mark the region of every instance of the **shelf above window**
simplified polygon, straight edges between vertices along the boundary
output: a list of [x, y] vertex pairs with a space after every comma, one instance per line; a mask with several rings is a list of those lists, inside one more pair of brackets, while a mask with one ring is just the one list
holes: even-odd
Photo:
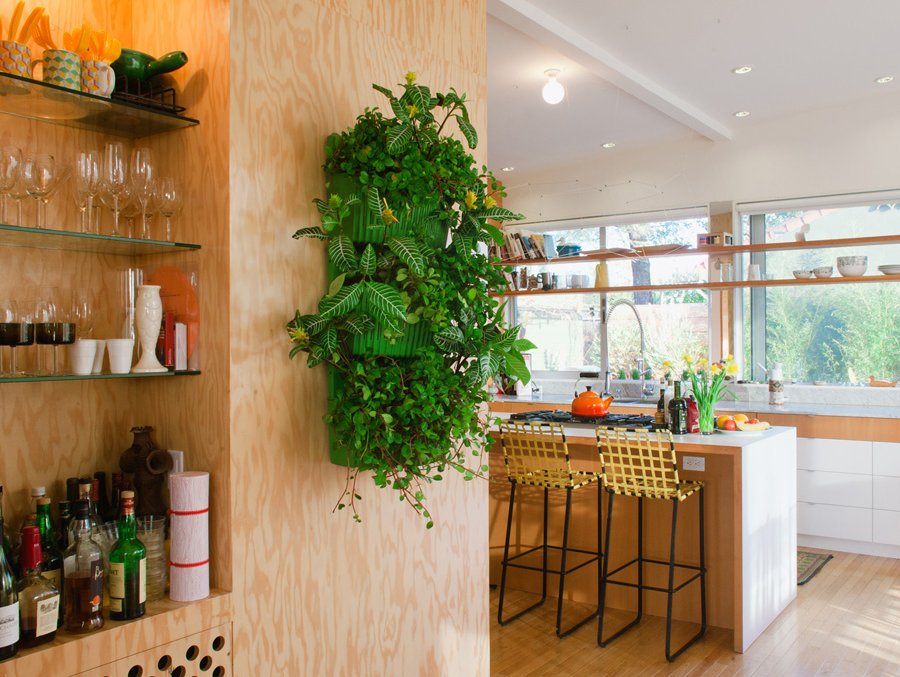
[[0, 76], [0, 112], [59, 125], [134, 139], [198, 125], [198, 120], [125, 102], [75, 91], [70, 89], [3, 72]]
[[200, 245], [194, 244], [125, 238], [46, 229], [26, 228], [0, 224], [0, 245], [81, 252], [125, 256], [139, 256], [168, 253], [179, 251], [200, 249]]
[[105, 379], [126, 379], [145, 378], [191, 376], [200, 375], [200, 370], [183, 370], [185, 371], [146, 373], [108, 374], [90, 374], [86, 375], [66, 374], [40, 376], [4, 377], [0, 378], [0, 384], [7, 383], [41, 382], [58, 381], [100, 380]]
[[707, 289], [713, 291], [720, 291], [743, 288], [762, 287], [866, 283], [900, 282], [900, 275], [866, 275], [868, 276], [797, 279], [721, 282], [703, 282], [671, 284], [623, 286], [596, 288], [595, 287], [521, 291], [509, 290], [503, 296], [525, 296], [571, 294], [608, 293], [643, 291], [687, 290], [695, 289], [700, 290]]

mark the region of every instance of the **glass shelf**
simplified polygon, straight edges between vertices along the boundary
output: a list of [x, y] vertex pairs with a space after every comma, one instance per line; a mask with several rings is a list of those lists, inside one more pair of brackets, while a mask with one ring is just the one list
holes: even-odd
[[0, 112], [55, 124], [133, 139], [194, 126], [200, 124], [198, 120], [125, 102], [80, 92], [9, 73], [0, 73]]
[[110, 374], [95, 374], [85, 375], [65, 374], [45, 376], [26, 376], [13, 378], [7, 377], [0, 378], [0, 384], [5, 383], [39, 382], [58, 381], [96, 380], [105, 379], [127, 379], [161, 377], [194, 376], [202, 373], [198, 370], [184, 370], [186, 371], [168, 372], [144, 373]]
[[81, 252], [125, 256], [139, 256], [200, 249], [201, 245], [195, 244], [116, 237], [57, 230], [19, 227], [0, 224], [0, 245]]

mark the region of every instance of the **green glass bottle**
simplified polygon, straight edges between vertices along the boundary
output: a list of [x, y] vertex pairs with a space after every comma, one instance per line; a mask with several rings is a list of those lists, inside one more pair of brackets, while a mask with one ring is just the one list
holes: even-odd
[[[37, 503], [37, 526], [39, 530], [42, 559], [40, 574], [51, 582], [56, 589], [62, 593], [64, 589], [63, 562], [62, 552], [57, 544], [50, 514], [51, 500], [47, 498], [40, 498]], [[64, 618], [64, 614], [59, 614], [59, 624], [62, 625]], [[60, 599], [60, 609], [64, 609], [64, 598]]]
[[145, 614], [146, 591], [146, 548], [136, 536], [136, 520], [134, 512], [134, 491], [123, 491], [120, 495], [121, 512], [118, 523], [119, 539], [116, 546], [109, 554], [110, 570], [110, 619], [115, 620], [127, 620], [140, 617]]
[[[12, 550], [10, 541], [7, 534], [5, 532], [2, 539], [2, 548], [6, 557], [7, 562], [11, 565], [12, 561]], [[2, 500], [3, 490], [2, 486], [0, 486], [0, 519], [2, 519]]]
[[[4, 660], [13, 656], [17, 653], [19, 645], [19, 609], [18, 592], [15, 578], [11, 567], [7, 561], [5, 554], [0, 549], [0, 661]], [[0, 539], [3, 534], [3, 520], [0, 516]]]

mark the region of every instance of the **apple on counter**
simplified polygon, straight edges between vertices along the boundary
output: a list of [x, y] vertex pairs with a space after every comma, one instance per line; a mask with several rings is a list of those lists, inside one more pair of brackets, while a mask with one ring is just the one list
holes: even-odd
[[727, 415], [721, 415], [716, 420], [716, 427], [721, 430], [730, 431], [742, 431], [746, 432], [766, 430], [770, 428], [769, 422], [761, 421], [755, 418], [748, 418], [744, 413], [738, 413], [733, 416]]

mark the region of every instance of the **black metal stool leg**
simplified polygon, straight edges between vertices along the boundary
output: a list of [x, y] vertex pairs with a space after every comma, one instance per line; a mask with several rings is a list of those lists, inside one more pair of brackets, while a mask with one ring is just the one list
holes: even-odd
[[642, 617], [643, 585], [643, 497], [638, 497], [638, 557], [627, 564], [621, 566], [614, 570], [614, 574], [634, 564], [638, 564], [638, 583], [629, 587], [636, 587], [638, 596], [636, 617], [631, 621], [605, 640], [603, 638], [603, 624], [605, 609], [605, 602], [607, 581], [609, 577], [609, 571], [608, 566], [613, 506], [613, 492], [609, 492], [609, 498], [607, 520], [607, 529], [605, 545], [605, 556], [602, 569], [603, 573], [600, 582], [600, 593], [598, 614], [599, 618], [598, 633], [598, 643], [601, 647], [605, 647], [612, 641], [639, 623]]
[[699, 498], [700, 530], [699, 534], [700, 552], [700, 567], [701, 625], [700, 630], [688, 640], [673, 654], [670, 649], [673, 598], [675, 593], [674, 584], [676, 522], [678, 503], [677, 498], [673, 502], [673, 512], [670, 554], [666, 640], [666, 657], [669, 662], [673, 662], [684, 651], [706, 633], [705, 564], [704, 529], [704, 513], [703, 487], [698, 488]]
[[[516, 489], [516, 481], [511, 482], [510, 502], [502, 568], [497, 620], [500, 625], [504, 626], [519, 617], [543, 604], [546, 598], [546, 574], [544, 574], [544, 580], [543, 593], [541, 599], [536, 603], [517, 613], [504, 621], [503, 616], [503, 608], [505, 592], [505, 586], [509, 556], [509, 546], [513, 515]], [[546, 547], [544, 549], [544, 568], [546, 571]], [[545, 492], [545, 527], [546, 525], [546, 490]], [[546, 545], [546, 528], [545, 530], [544, 544]]]
[[563, 539], [561, 551], [561, 562], [560, 566], [557, 617], [556, 626], [557, 637], [563, 638], [593, 619], [598, 614], [595, 610], [581, 620], [566, 630], [562, 632], [562, 612], [564, 593], [564, 585], [566, 573], [566, 563], [568, 548], [568, 541], [569, 523], [571, 512], [571, 507], [572, 487], [566, 487], [566, 504], [564, 520], [564, 524]]

